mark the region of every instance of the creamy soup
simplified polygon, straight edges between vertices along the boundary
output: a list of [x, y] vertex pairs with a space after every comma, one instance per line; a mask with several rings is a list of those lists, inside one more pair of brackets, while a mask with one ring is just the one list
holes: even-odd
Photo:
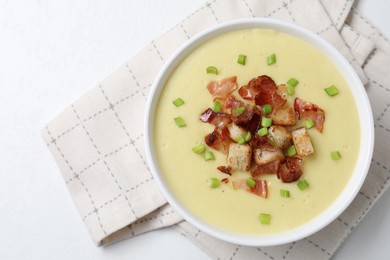
[[[359, 149], [359, 121], [353, 97], [343, 78], [332, 63], [314, 47], [293, 36], [271, 30], [259, 29], [233, 31], [219, 36], [200, 46], [184, 59], [170, 77], [161, 94], [157, 108], [155, 123], [155, 138], [158, 163], [171, 190], [181, 203], [202, 220], [222, 229], [238, 233], [253, 234], [268, 234], [293, 229], [312, 219], [329, 207], [346, 185], [353, 172]], [[323, 133], [320, 133], [313, 128], [308, 130], [316, 153], [304, 158], [303, 174], [301, 178], [307, 180], [310, 186], [304, 190], [298, 189], [296, 183], [284, 183], [273, 174], [264, 175], [260, 178], [268, 181], [268, 198], [259, 197], [244, 190], [234, 190], [229, 182], [213, 189], [207, 184], [212, 176], [221, 179], [229, 176], [217, 170], [217, 166], [226, 165], [226, 155], [205, 146], [207, 150], [212, 150], [216, 158], [210, 161], [205, 161], [202, 156], [195, 153], [190, 149], [200, 143], [204, 143], [204, 136], [213, 131], [214, 126], [200, 122], [199, 115], [212, 105], [213, 100], [206, 86], [211, 81], [236, 75], [239, 88], [258, 75], [268, 75], [278, 84], [284, 83], [293, 77], [299, 80], [294, 96], [288, 96], [288, 101], [291, 105], [295, 97], [314, 103], [324, 110], [326, 115]], [[336, 85], [340, 92], [337, 96], [329, 97], [323, 90], [330, 85]], [[259, 213], [267, 213], [271, 215], [271, 222], [266, 225], [259, 223]], [[178, 127], [172, 119], [181, 116], [188, 124], [184, 127]], [[266, 56], [276, 53], [277, 62], [271, 66], [267, 65]], [[206, 68], [211, 65], [218, 67], [219, 75], [206, 74]], [[250, 172], [236, 172], [229, 179], [250, 177]], [[332, 160], [329, 153], [338, 150], [343, 157], [337, 161]], [[171, 102], [180, 96], [186, 103], [176, 108]], [[245, 54], [247, 58], [244, 66], [237, 63], [238, 54]], [[290, 190], [291, 198], [286, 198], [280, 196], [280, 189]]]

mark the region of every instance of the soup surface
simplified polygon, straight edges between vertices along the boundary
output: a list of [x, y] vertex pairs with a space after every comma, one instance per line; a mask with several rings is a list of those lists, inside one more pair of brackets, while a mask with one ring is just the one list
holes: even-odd
[[[350, 91], [343, 78], [331, 62], [315, 48], [294, 36], [272, 30], [260, 29], [249, 29], [236, 31], [220, 35], [197, 48], [180, 63], [167, 82], [160, 97], [156, 111], [155, 126], [155, 144], [159, 167], [171, 190], [181, 203], [202, 220], [221, 229], [244, 234], [265, 234], [279, 232], [295, 228], [314, 218], [331, 205], [345, 186], [353, 172], [359, 149], [359, 121], [354, 100]], [[206, 146], [207, 150], [213, 151], [216, 160], [205, 161], [202, 155], [195, 154], [191, 148], [204, 141], [204, 137], [214, 130], [214, 126], [200, 121], [199, 117], [207, 108], [212, 107], [213, 100], [206, 86], [212, 80], [217, 80], [236, 75], [239, 88], [260, 75], [268, 75], [278, 84], [286, 83], [292, 77], [298, 79], [299, 83], [295, 88], [295, 94], [287, 99], [291, 105], [296, 97], [314, 103], [324, 110], [326, 117], [322, 134], [313, 128], [308, 130], [315, 152], [311, 155], [304, 158], [302, 179], [306, 179], [310, 186], [303, 191], [298, 188], [296, 183], [283, 183], [274, 173], [259, 177], [268, 182], [268, 198], [259, 197], [244, 190], [234, 190], [232, 185], [223, 183], [217, 188], [211, 189], [208, 183], [211, 177], [222, 179], [227, 177], [231, 180], [250, 177], [250, 172], [233, 172], [231, 177], [217, 170], [218, 166], [227, 164], [225, 155]], [[330, 97], [323, 90], [330, 85], [336, 85], [340, 92], [337, 96]], [[270, 224], [260, 224], [259, 213], [271, 214]], [[173, 119], [180, 116], [186, 121], [186, 127], [178, 127]], [[218, 75], [206, 73], [206, 68], [211, 65], [217, 67], [219, 71]], [[330, 156], [331, 151], [340, 151], [342, 158], [335, 162]], [[267, 56], [276, 53], [277, 62], [267, 66]], [[185, 102], [181, 107], [175, 107], [171, 102], [180, 96]], [[240, 53], [247, 56], [245, 65], [237, 64], [237, 58]], [[280, 197], [280, 189], [290, 190], [290, 198]]]

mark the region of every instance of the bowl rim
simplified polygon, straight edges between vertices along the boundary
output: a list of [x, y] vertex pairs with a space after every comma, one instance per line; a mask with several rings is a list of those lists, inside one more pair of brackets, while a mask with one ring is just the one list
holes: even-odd
[[[237, 244], [251, 246], [270, 246], [284, 244], [302, 239], [316, 233], [336, 219], [349, 206], [360, 190], [367, 175], [371, 162], [374, 146], [374, 124], [371, 106], [365, 89], [360, 79], [348, 61], [328, 42], [316, 34], [298, 25], [278, 20], [267, 18], [244, 18], [233, 20], [213, 26], [199, 33], [188, 40], [183, 44], [171, 55], [158, 74], [152, 86], [147, 102], [144, 125], [145, 133], [145, 148], [148, 165], [159, 189], [170, 205], [187, 221], [206, 233], [222, 240]], [[351, 90], [358, 112], [360, 124], [360, 148], [353, 173], [346, 186], [333, 203], [320, 214], [308, 222], [293, 229], [272, 234], [255, 235], [230, 232], [213, 226], [198, 218], [177, 199], [170, 191], [159, 172], [158, 161], [153, 147], [154, 143], [154, 126], [155, 112], [160, 94], [170, 75], [185, 57], [198, 46], [219, 35], [232, 31], [253, 28], [273, 29], [297, 37], [319, 49], [340, 71]]]

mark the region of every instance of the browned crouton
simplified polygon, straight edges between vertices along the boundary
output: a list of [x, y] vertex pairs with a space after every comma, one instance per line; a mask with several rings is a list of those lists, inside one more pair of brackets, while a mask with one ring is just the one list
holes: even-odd
[[307, 156], [313, 153], [314, 153], [314, 149], [312, 145], [310, 137], [308, 133], [304, 127], [302, 127], [292, 131], [292, 134], [293, 142], [296, 148], [297, 154], [302, 157]]
[[234, 170], [238, 170], [245, 171], [249, 170], [249, 169], [251, 165], [252, 154], [252, 150], [251, 146], [247, 145], [241, 145], [236, 143], [232, 143], [229, 145], [228, 160], [227, 158], [228, 163], [228, 167], [229, 166]]
[[233, 140], [235, 141], [239, 135], [244, 136], [245, 136], [247, 132], [243, 129], [235, 124], [236, 123], [230, 123], [232, 124], [228, 124], [227, 126], [229, 133], [229, 137]]
[[262, 165], [273, 162], [277, 160], [283, 162], [285, 159], [284, 155], [281, 149], [277, 149], [274, 151], [270, 151], [258, 148], [257, 148], [255, 149], [254, 150], [254, 159], [257, 165]]
[[296, 122], [295, 115], [294, 111], [292, 107], [284, 107], [274, 111], [272, 111], [270, 115], [271, 119], [272, 117], [273, 124], [290, 126], [295, 125]]
[[269, 127], [268, 132], [269, 138], [273, 140], [273, 145], [277, 147], [282, 149], [287, 148], [290, 144], [292, 139], [292, 135], [291, 131], [284, 127], [279, 125], [271, 125], [273, 126]]

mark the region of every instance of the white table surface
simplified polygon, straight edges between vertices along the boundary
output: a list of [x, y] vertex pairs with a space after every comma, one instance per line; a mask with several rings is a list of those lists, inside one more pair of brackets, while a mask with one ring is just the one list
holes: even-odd
[[[78, 214], [55, 162], [41, 138], [40, 131], [45, 124], [96, 84], [134, 55], [148, 43], [194, 11], [204, 1], [156, 0], [132, 1], [125, 0], [109, 1], [33, 1], [0, 1], [0, 259], [208, 259], [207, 255], [189, 241], [170, 228], [151, 232], [105, 248], [97, 248], [90, 238]], [[387, 191], [354, 231], [333, 259], [390, 259], [390, 191]], [[360, 0], [355, 3], [358, 9], [390, 39], [390, 0]]]

